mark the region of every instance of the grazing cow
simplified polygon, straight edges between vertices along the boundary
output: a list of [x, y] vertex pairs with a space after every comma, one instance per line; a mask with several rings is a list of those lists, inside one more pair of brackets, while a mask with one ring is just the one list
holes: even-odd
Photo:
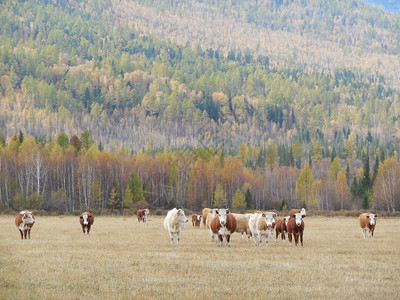
[[35, 222], [35, 218], [32, 212], [28, 211], [25, 210], [20, 212], [15, 219], [15, 223], [20, 233], [22, 240], [23, 238], [27, 239], [27, 233], [30, 240], [30, 232]]
[[188, 221], [188, 220], [183, 210], [174, 208], [168, 212], [166, 217], [164, 221], [164, 226], [165, 230], [167, 230], [170, 236], [171, 242], [171, 244], [174, 244], [174, 234], [176, 234], [177, 245], [179, 245], [179, 243], [181, 232], [184, 229], [185, 225]]
[[305, 208], [300, 209], [302, 210], [298, 209], [291, 209], [289, 213], [290, 218], [294, 218], [294, 214], [299, 213], [301, 213], [303, 216], [304, 217], [306, 216], [306, 212]]
[[[94, 220], [94, 216], [92, 213], [88, 212], [85, 212], [80, 215], [80, 225], [81, 223], [83, 233], [86, 234], [87, 232], [88, 236], [90, 231], [92, 224], [93, 226]], [[86, 233], [85, 231], [86, 228]]]
[[203, 208], [202, 212], [203, 224], [206, 228], [207, 227], [206, 224], [206, 220], [208, 215], [212, 210], [209, 208]]
[[137, 216], [139, 224], [141, 220], [144, 224], [146, 222], [147, 218], [147, 217], [149, 214], [149, 209], [138, 209], [137, 212]]
[[193, 214], [192, 215], [192, 223], [193, 227], [200, 227], [201, 220], [202, 216], [201, 215]]
[[288, 237], [290, 245], [292, 245], [292, 234], [294, 234], [294, 237], [296, 246], [298, 246], [299, 237], [300, 235], [300, 240], [302, 247], [303, 245], [303, 237], [304, 227], [305, 227], [303, 219], [304, 215], [300, 212], [301, 213], [295, 213], [293, 218], [290, 218], [288, 222], [287, 227]]
[[363, 237], [366, 238], [366, 232], [368, 228], [369, 234], [369, 238], [372, 238], [373, 236], [374, 230], [376, 225], [376, 221], [377, 215], [372, 213], [362, 213], [359, 217], [359, 221], [362, 232]]
[[229, 209], [216, 209], [214, 218], [212, 219], [210, 229], [213, 235], [218, 235], [217, 243], [219, 247], [223, 247], [223, 242], [224, 236], [226, 239], [226, 245], [230, 248], [230, 237], [235, 231], [237, 226], [237, 222], [235, 217], [229, 212]]
[[255, 245], [257, 246], [261, 246], [262, 242], [262, 236], [265, 235], [266, 237], [266, 246], [268, 246], [268, 242], [270, 234], [272, 237], [273, 233], [273, 226], [275, 223], [275, 219], [276, 213], [272, 212], [264, 212], [261, 214], [254, 214], [250, 216], [249, 221], [249, 227], [254, 240]]
[[290, 218], [290, 216], [287, 216], [282, 219], [278, 219], [276, 222], [275, 228], [276, 236], [276, 240], [275, 240], [277, 243], [279, 236], [280, 233], [281, 235], [281, 239], [284, 243], [286, 240], [285, 234], [287, 231], [287, 224]]
[[249, 228], [249, 219], [251, 215], [252, 214], [240, 214], [232, 213], [232, 215], [236, 218], [237, 224], [236, 230], [235, 232], [241, 233], [243, 239], [243, 235], [246, 234], [247, 238], [247, 242], [249, 240], [251, 236], [251, 232]]

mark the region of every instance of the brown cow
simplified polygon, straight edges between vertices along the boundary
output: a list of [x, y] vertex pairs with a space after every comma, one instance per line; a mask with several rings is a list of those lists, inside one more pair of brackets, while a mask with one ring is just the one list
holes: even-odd
[[[80, 225], [81, 223], [83, 233], [86, 234], [86, 232], [89, 236], [90, 229], [93, 224], [94, 220], [94, 216], [92, 213], [88, 212], [85, 212], [80, 215]], [[86, 227], [86, 231], [85, 233], [85, 229]]]
[[242, 239], [245, 233], [247, 237], [247, 241], [249, 240], [251, 236], [251, 232], [249, 226], [249, 221], [251, 214], [240, 214], [232, 213], [233, 216], [235, 216], [237, 223], [236, 231], [234, 232], [242, 233]]
[[373, 236], [374, 230], [375, 228], [377, 215], [372, 213], [367, 212], [369, 213], [364, 213], [359, 216], [359, 220], [360, 226], [362, 230], [362, 234], [365, 239], [366, 237], [366, 232], [368, 228], [369, 234], [369, 238], [372, 238]]
[[19, 231], [20, 231], [21, 239], [25, 238], [26, 240], [27, 238], [27, 233], [30, 240], [30, 232], [35, 222], [35, 218], [32, 212], [28, 211], [25, 210], [20, 212], [15, 219], [15, 223]]
[[201, 220], [202, 216], [201, 215], [193, 214], [192, 215], [192, 223], [193, 227], [200, 227]]
[[149, 214], [149, 209], [138, 209], [137, 212], [137, 216], [139, 224], [141, 220], [144, 224], [146, 222], [147, 218], [147, 217]]
[[230, 237], [235, 231], [237, 226], [237, 222], [235, 217], [230, 213], [229, 214], [229, 209], [216, 209], [216, 213], [214, 217], [211, 222], [211, 227], [210, 229], [213, 235], [217, 234], [218, 238], [217, 242], [218, 246], [223, 247], [223, 242], [224, 236], [226, 239], [226, 245], [230, 248]]
[[206, 228], [206, 220], [208, 215], [212, 210], [209, 208], [203, 208], [202, 212], [203, 224]]
[[284, 243], [286, 241], [286, 237], [285, 234], [287, 231], [287, 224], [290, 218], [290, 216], [287, 216], [282, 219], [278, 219], [276, 222], [275, 229], [276, 235], [276, 239], [275, 241], [277, 242], [279, 237], [279, 233], [281, 235], [281, 239]]
[[302, 213], [295, 213], [293, 218], [290, 218], [288, 222], [287, 227], [288, 237], [290, 245], [292, 245], [292, 234], [294, 234], [294, 237], [296, 246], [298, 246], [299, 235], [300, 237], [301, 244], [303, 247], [303, 234], [305, 225], [304, 224], [303, 217], [304, 217]]

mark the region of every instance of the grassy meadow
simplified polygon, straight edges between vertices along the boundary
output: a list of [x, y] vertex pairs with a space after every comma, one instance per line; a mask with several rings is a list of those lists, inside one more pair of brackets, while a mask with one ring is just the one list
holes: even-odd
[[203, 228], [195, 229], [188, 223], [181, 236], [181, 245], [170, 245], [169, 237], [162, 225], [164, 217], [151, 215], [148, 224], [138, 223], [136, 217], [108, 216], [96, 216], [90, 236], [84, 236], [77, 217], [64, 216], [56, 217], [37, 217], [31, 233], [31, 240], [21, 240], [12, 216], [0, 216], [0, 299], [81, 299], [88, 298], [111, 299], [212, 299], [326, 299], [399, 299], [400, 292], [400, 218], [378, 218], [374, 239], [362, 239], [357, 218], [334, 217], [305, 217], [304, 247], [290, 246], [286, 243], [271, 241], [268, 247], [255, 247], [252, 241], [248, 242], [238, 234], [233, 235], [231, 247], [218, 248], [215, 243], [211, 243], [209, 231]]

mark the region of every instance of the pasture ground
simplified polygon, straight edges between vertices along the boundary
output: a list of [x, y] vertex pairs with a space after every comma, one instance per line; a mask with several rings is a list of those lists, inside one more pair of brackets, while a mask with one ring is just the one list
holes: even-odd
[[218, 248], [215, 243], [211, 243], [209, 231], [203, 228], [194, 229], [189, 221], [181, 236], [180, 246], [171, 245], [169, 237], [162, 224], [164, 217], [151, 216], [148, 224], [138, 223], [136, 217], [122, 217], [100, 216], [96, 217], [90, 236], [84, 236], [77, 217], [64, 216], [56, 217], [36, 217], [37, 221], [31, 232], [31, 240], [21, 240], [12, 216], [0, 216], [0, 299], [155, 299], [363, 299], [400, 299], [400, 218], [378, 218], [374, 239], [363, 239], [357, 218], [306, 217], [305, 222], [304, 247], [290, 246], [286, 243], [275, 243], [275, 235], [268, 247], [256, 247], [252, 241], [248, 242], [237, 233], [233, 235], [231, 247]]

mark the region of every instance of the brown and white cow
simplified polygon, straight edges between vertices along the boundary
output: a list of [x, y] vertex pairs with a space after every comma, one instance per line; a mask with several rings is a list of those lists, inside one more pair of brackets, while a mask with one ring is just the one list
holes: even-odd
[[230, 239], [231, 235], [235, 232], [237, 226], [237, 222], [235, 217], [229, 212], [229, 209], [215, 209], [215, 215], [212, 219], [210, 229], [213, 235], [218, 235], [217, 243], [219, 247], [223, 247], [223, 240], [225, 236], [227, 246], [230, 247]]
[[[88, 212], [85, 212], [80, 215], [80, 222], [82, 229], [83, 233], [89, 235], [90, 230], [92, 225], [93, 225], [94, 221], [94, 216], [92, 213]], [[86, 232], [85, 230], [86, 228]]]
[[30, 239], [30, 235], [31, 229], [33, 226], [35, 222], [35, 218], [32, 212], [25, 210], [26, 211], [22, 211], [16, 216], [15, 221], [15, 223], [20, 233], [22, 240], [23, 238], [27, 239], [27, 234], [29, 239]]
[[301, 213], [303, 216], [304, 217], [307, 215], [306, 212], [305, 208], [301, 208], [303, 209], [291, 209], [289, 213], [290, 218], [294, 218], [294, 214], [299, 213]]
[[241, 233], [242, 235], [242, 239], [245, 233], [247, 237], [247, 241], [249, 240], [251, 236], [251, 232], [249, 226], [249, 219], [251, 215], [252, 214], [242, 214], [232, 213], [232, 215], [236, 218], [237, 224], [236, 231], [234, 232]]
[[181, 233], [185, 226], [185, 225], [188, 221], [187, 217], [186, 217], [183, 209], [181, 209], [173, 208], [172, 210], [168, 211], [166, 218], [164, 220], [164, 226], [165, 230], [167, 230], [170, 236], [171, 242], [171, 244], [174, 244], [174, 234], [176, 234], [177, 244], [178, 245], [179, 245], [180, 237]]
[[206, 228], [206, 220], [208, 215], [212, 210], [209, 208], [203, 208], [202, 211], [203, 224]]
[[139, 224], [141, 220], [144, 224], [146, 222], [147, 218], [147, 217], [149, 214], [149, 209], [138, 209], [137, 212], [137, 216]]
[[371, 213], [367, 212], [369, 213], [363, 213], [359, 216], [359, 220], [360, 226], [362, 230], [362, 234], [365, 239], [366, 237], [366, 232], [368, 228], [369, 234], [369, 238], [372, 238], [376, 224], [376, 220], [377, 216], [376, 214]]
[[255, 246], [261, 246], [262, 242], [262, 236], [266, 236], [266, 247], [268, 245], [269, 236], [273, 236], [273, 226], [275, 225], [275, 221], [276, 213], [272, 212], [262, 212], [261, 214], [257, 213], [250, 216], [249, 221], [249, 227], [254, 240]]
[[301, 213], [295, 213], [293, 218], [290, 218], [287, 224], [287, 227], [288, 237], [290, 245], [292, 245], [292, 233], [294, 236], [296, 246], [298, 246], [299, 237], [300, 237], [300, 241], [302, 246], [303, 246], [303, 237], [304, 227], [305, 227], [303, 219], [304, 215], [300, 212]]
[[285, 234], [287, 231], [287, 224], [290, 218], [290, 216], [286, 216], [286, 217], [277, 220], [276, 223], [275, 227], [276, 237], [276, 242], [278, 241], [279, 235], [281, 235], [281, 239], [284, 243], [286, 241], [286, 237]]
[[193, 227], [200, 227], [200, 226], [202, 215], [192, 214], [192, 223]]

